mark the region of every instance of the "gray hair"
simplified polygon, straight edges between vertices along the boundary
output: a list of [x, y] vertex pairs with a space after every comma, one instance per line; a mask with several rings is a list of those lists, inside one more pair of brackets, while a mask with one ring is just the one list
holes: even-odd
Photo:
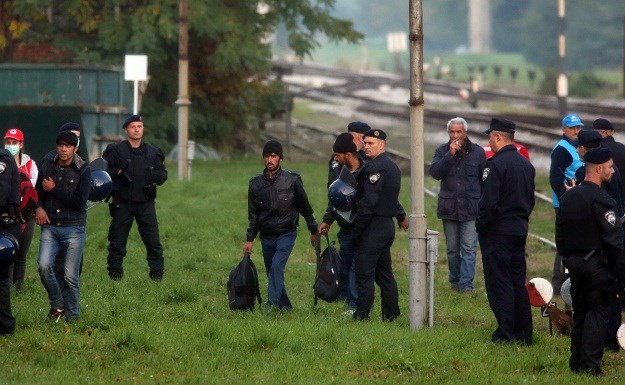
[[468, 128], [468, 124], [465, 119], [464, 119], [460, 117], [458, 117], [451, 119], [447, 124], [447, 132], [449, 132], [451, 124], [461, 124], [463, 127], [463, 131], [466, 132], [467, 132]]

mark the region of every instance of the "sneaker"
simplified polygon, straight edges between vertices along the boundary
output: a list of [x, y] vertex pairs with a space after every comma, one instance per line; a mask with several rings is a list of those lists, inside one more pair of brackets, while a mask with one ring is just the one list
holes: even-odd
[[355, 310], [353, 309], [349, 309], [345, 311], [342, 314], [346, 316], [353, 317], [353, 316], [355, 312]]
[[59, 322], [59, 321], [64, 314], [64, 309], [51, 309], [49, 313], [48, 318], [54, 322]]

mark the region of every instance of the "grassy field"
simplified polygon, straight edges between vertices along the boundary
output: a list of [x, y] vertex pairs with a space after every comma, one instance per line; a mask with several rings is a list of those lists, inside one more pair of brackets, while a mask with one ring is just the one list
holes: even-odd
[[[342, 315], [345, 305], [320, 303], [315, 309], [311, 303], [315, 256], [302, 229], [287, 268], [287, 285], [295, 310], [288, 314], [240, 313], [228, 310], [225, 286], [229, 271], [240, 260], [247, 221], [246, 205], [247, 181], [263, 168], [259, 158], [221, 163], [194, 163], [192, 182], [178, 182], [174, 174], [159, 192], [158, 211], [166, 260], [165, 278], [159, 283], [149, 281], [144, 249], [134, 228], [131, 234], [123, 281], [111, 281], [106, 274], [106, 239], [109, 217], [105, 204], [89, 210], [87, 243], [81, 289], [81, 318], [76, 324], [50, 323], [45, 318], [49, 309], [45, 292], [36, 273], [37, 240], [30, 253], [24, 293], [12, 296], [17, 325], [16, 334], [0, 339], [2, 377], [0, 383], [13, 384], [63, 383], [68, 384], [357, 384], [369, 383], [392, 384], [551, 384], [562, 381], [572, 384], [621, 383], [625, 361], [624, 354], [606, 354], [604, 366], [608, 376], [601, 381], [571, 374], [567, 368], [569, 338], [549, 335], [548, 322], [534, 309], [535, 346], [530, 347], [493, 345], [488, 339], [496, 324], [487, 303], [479, 261], [475, 293], [467, 295], [449, 291], [446, 279], [447, 270], [442, 236], [435, 292], [435, 327], [412, 332], [408, 318], [408, 235], [399, 231], [393, 249], [394, 267], [400, 290], [400, 304], [403, 314], [393, 324], [381, 323], [378, 298], [371, 322], [354, 322]], [[300, 171], [318, 219], [325, 207], [325, 165], [321, 163], [286, 163], [286, 168]], [[553, 251], [530, 240], [528, 247], [529, 276], [548, 276]], [[540, 205], [532, 218], [532, 230], [551, 238], [552, 208]], [[435, 216], [435, 199], [426, 199], [428, 228], [442, 230]], [[267, 296], [258, 240], [252, 255], [260, 271], [262, 295]], [[402, 201], [409, 210], [409, 180], [405, 178]]]

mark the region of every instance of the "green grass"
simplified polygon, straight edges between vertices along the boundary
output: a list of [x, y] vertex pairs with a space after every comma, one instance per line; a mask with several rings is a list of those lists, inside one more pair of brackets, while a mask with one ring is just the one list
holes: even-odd
[[[435, 327], [412, 332], [408, 317], [408, 234], [399, 231], [393, 249], [394, 267], [400, 290], [401, 317], [394, 324], [381, 323], [378, 296], [371, 322], [353, 322], [341, 315], [345, 305], [321, 303], [315, 308], [311, 305], [315, 255], [302, 228], [287, 268], [286, 282], [295, 310], [291, 313], [233, 312], [228, 309], [225, 286], [229, 271], [241, 257], [247, 220], [246, 205], [247, 181], [263, 168], [259, 159], [194, 163], [192, 182], [177, 182], [173, 163], [171, 178], [159, 192], [158, 211], [166, 261], [165, 277], [161, 283], [149, 281], [144, 249], [133, 227], [126, 258], [124, 280], [112, 282], [106, 274], [106, 237], [109, 219], [105, 204], [89, 210], [87, 241], [81, 287], [81, 318], [76, 324], [50, 323], [44, 319], [49, 309], [45, 292], [36, 274], [37, 239], [33, 244], [28, 261], [25, 291], [12, 297], [17, 324], [16, 334], [0, 339], [2, 383], [13, 384], [61, 383], [66, 384], [362, 384], [486, 384], [621, 383], [625, 368], [624, 355], [606, 354], [604, 366], [608, 376], [603, 381], [571, 375], [567, 368], [569, 338], [549, 335], [547, 321], [533, 308], [536, 345], [529, 347], [494, 345], [488, 341], [496, 321], [489, 310], [480, 269], [477, 275], [475, 293], [466, 296], [448, 290], [444, 240], [441, 236], [439, 262], [436, 273]], [[286, 163], [285, 168], [300, 171], [318, 219], [325, 205], [326, 163]], [[532, 240], [528, 244], [530, 277], [548, 274], [554, 252]], [[532, 231], [551, 222], [551, 207], [538, 207], [532, 219]], [[426, 198], [427, 227], [441, 231], [441, 224], [435, 215], [436, 199]], [[266, 282], [258, 240], [252, 255], [260, 271], [262, 297], [266, 297]], [[408, 178], [404, 182], [401, 200], [410, 211]]]

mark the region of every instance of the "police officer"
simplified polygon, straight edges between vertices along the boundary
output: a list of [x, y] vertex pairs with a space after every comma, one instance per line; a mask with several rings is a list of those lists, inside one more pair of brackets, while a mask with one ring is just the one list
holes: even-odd
[[559, 253], [564, 257], [565, 265], [569, 271], [574, 312], [571, 336], [571, 354], [569, 362], [570, 369], [577, 373], [587, 373], [602, 376], [601, 361], [603, 355], [605, 334], [610, 312], [610, 305], [615, 299], [615, 295], [618, 291], [618, 280], [622, 279], [625, 266], [623, 239], [623, 230], [615, 212], [616, 203], [600, 185], [610, 180], [613, 173], [612, 153], [606, 148], [601, 147], [589, 151], [585, 154], [586, 168], [585, 180], [578, 186], [567, 191], [562, 197], [559, 213], [556, 219], [556, 242]]
[[518, 152], [514, 144], [515, 124], [507, 119], [493, 118], [488, 129], [489, 143], [495, 155], [487, 161], [482, 177], [482, 191], [478, 207], [476, 226], [483, 262], [485, 284], [489, 303], [499, 325], [490, 338], [494, 343], [505, 343], [516, 342], [528, 345], [533, 344], [532, 329], [532, 318], [528, 294], [525, 288], [526, 274], [525, 248], [528, 231], [528, 221], [535, 203], [534, 197], [535, 187], [534, 181], [535, 171], [531, 163]]
[[356, 286], [358, 295], [356, 311], [353, 316], [357, 320], [369, 319], [374, 300], [374, 281], [380, 287], [381, 297], [382, 320], [392, 321], [400, 315], [397, 284], [392, 271], [390, 250], [395, 234], [393, 219], [397, 214], [399, 193], [401, 185], [401, 176], [399, 168], [386, 154], [386, 133], [378, 129], [372, 129], [363, 134], [364, 146], [367, 163], [358, 175], [357, 211], [353, 221], [352, 238], [356, 246], [354, 258], [355, 262]]
[[114, 280], [120, 280], [123, 276], [123, 259], [126, 254], [126, 248], [128, 237], [133, 221], [136, 220], [139, 233], [146, 248], [148, 265], [150, 269], [149, 276], [153, 281], [159, 281], [163, 278], [164, 268], [163, 248], [160, 239], [155, 204], [157, 186], [161, 186], [167, 179], [168, 174], [164, 164], [164, 155], [161, 149], [143, 141], [144, 126], [142, 115], [131, 115], [124, 121], [123, 128], [127, 135], [127, 139], [117, 143], [109, 145], [105, 150], [103, 157], [108, 163], [108, 171], [113, 181], [112, 202], [109, 206], [112, 219], [110, 224], [108, 236], [108, 269], [109, 277]]
[[[12, 237], [17, 238], [21, 232], [21, 222], [19, 216], [19, 207], [20, 203], [19, 192], [20, 179], [17, 165], [11, 154], [5, 148], [0, 148], [0, 232], [11, 234]], [[12, 313], [10, 298], [10, 293], [11, 285], [10, 272], [11, 264], [4, 264], [0, 263], [0, 335], [4, 335], [13, 333], [15, 329], [15, 319]]]

